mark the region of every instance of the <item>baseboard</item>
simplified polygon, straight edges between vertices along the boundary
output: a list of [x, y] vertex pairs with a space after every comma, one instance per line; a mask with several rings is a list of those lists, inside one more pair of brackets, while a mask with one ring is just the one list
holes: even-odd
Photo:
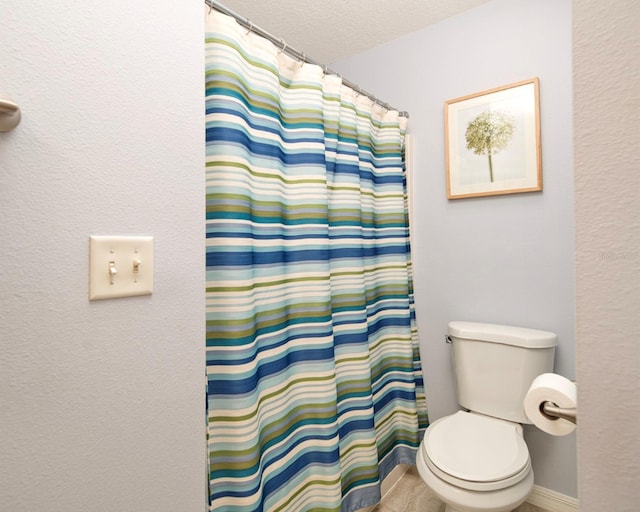
[[408, 470], [409, 470], [411, 466], [404, 464], [397, 464], [391, 471], [384, 479], [381, 484], [381, 493], [383, 497], [396, 485]]
[[[386, 477], [381, 484], [381, 494], [383, 498], [400, 480], [408, 470], [411, 466], [404, 464], [398, 464]], [[363, 508], [358, 510], [357, 512], [373, 512], [377, 505], [372, 505], [372, 506]]]
[[578, 503], [578, 499], [574, 498], [540, 486], [536, 485], [535, 484], [532, 492], [527, 500], [528, 503], [552, 512], [576, 512], [579, 510]]

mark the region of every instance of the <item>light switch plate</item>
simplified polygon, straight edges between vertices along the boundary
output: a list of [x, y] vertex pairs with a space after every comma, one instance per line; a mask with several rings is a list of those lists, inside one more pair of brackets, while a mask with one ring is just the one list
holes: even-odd
[[90, 236], [89, 287], [89, 299], [94, 300], [152, 294], [153, 290], [153, 236]]

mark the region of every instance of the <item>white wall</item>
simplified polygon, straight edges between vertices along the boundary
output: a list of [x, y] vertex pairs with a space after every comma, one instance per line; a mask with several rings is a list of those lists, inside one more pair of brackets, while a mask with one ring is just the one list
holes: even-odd
[[[571, 47], [571, 9], [570, 0], [497, 0], [331, 66], [345, 76], [399, 109], [410, 111], [409, 130], [413, 137], [415, 213], [413, 246], [417, 316], [431, 421], [457, 410], [449, 350], [443, 339], [448, 321], [456, 319], [512, 324], [554, 331], [559, 337], [555, 371], [574, 379], [574, 290]], [[536, 76], [540, 82], [544, 192], [448, 201], [446, 197], [444, 157], [443, 107], [446, 100]], [[558, 439], [529, 426], [524, 433], [530, 448], [537, 484], [570, 496], [577, 496], [575, 434]]]
[[[201, 511], [204, 507], [205, 420], [204, 415], [204, 334], [203, 33], [202, 2], [54, 1], [36, 3], [0, 0], [0, 88], [21, 105], [24, 120], [14, 132], [0, 135], [0, 509], [15, 512], [41, 510], [65, 512], [95, 511], [150, 512]], [[155, 291], [152, 296], [88, 302], [88, 236], [92, 234], [147, 234], [155, 237]]]
[[640, 300], [640, 161], [638, 150], [640, 135], [640, 4], [635, 0], [622, 0], [604, 3], [594, 0], [574, 0], [574, 85], [575, 125], [577, 334], [578, 343], [577, 366], [579, 410], [578, 446], [579, 460], [579, 487], [582, 512], [597, 512], [607, 510], [629, 512], [638, 510], [640, 499], [640, 336], [638, 316]]

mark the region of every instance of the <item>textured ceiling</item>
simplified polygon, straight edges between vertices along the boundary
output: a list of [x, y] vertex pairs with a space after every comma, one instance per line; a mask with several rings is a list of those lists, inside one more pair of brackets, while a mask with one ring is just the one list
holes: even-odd
[[374, 47], [487, 2], [490, 0], [220, 0], [222, 4], [278, 38], [284, 40], [286, 44], [306, 54], [318, 62], [327, 64]]

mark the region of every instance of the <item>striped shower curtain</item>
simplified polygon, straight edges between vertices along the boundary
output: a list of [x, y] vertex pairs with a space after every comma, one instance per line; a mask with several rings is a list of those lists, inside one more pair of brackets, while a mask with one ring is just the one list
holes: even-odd
[[378, 106], [343, 85], [338, 76], [324, 76], [322, 68], [292, 60], [271, 43], [239, 26], [234, 19], [212, 10], [206, 17], [206, 112], [207, 432], [209, 463], [209, 508], [217, 512], [349, 512], [379, 502], [381, 480], [399, 463], [414, 463], [416, 449], [427, 423], [411, 286], [403, 147], [406, 118]]

